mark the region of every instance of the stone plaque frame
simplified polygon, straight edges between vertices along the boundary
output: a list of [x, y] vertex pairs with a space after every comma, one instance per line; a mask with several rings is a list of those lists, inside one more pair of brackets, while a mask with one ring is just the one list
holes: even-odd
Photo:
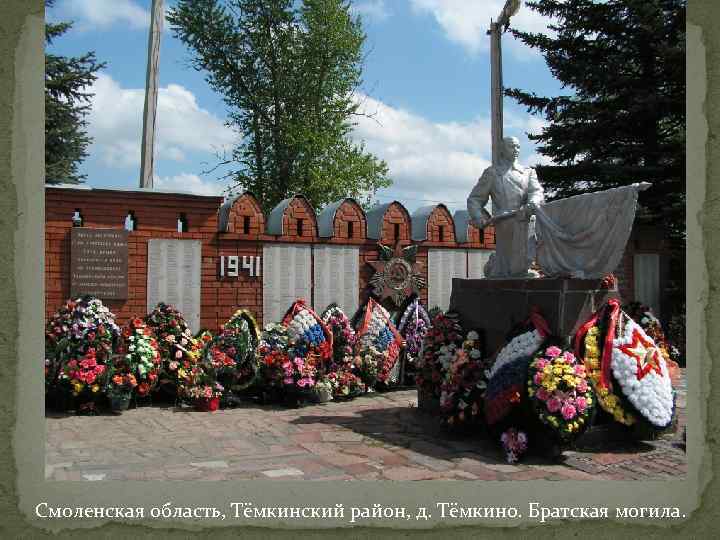
[[74, 299], [88, 294], [103, 300], [126, 300], [128, 296], [128, 231], [120, 229], [73, 227], [70, 234], [71, 240], [70, 294]]

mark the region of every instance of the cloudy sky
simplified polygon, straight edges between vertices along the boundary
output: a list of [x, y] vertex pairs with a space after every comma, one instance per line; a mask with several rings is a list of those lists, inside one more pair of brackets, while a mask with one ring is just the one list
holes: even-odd
[[[357, 97], [374, 119], [360, 117], [353, 136], [388, 163], [394, 186], [377, 194], [381, 202], [398, 199], [410, 209], [441, 201], [454, 209], [464, 207], [467, 195], [490, 160], [490, 71], [488, 22], [500, 13], [505, 0], [353, 0], [353, 9], [362, 16], [367, 37], [364, 81]], [[48, 15], [49, 20], [74, 20], [74, 28], [52, 46], [56, 54], [79, 55], [94, 49], [99, 60], [108, 62], [92, 89], [95, 95], [89, 121], [89, 134], [95, 139], [83, 169], [90, 187], [134, 187], [138, 185], [150, 0], [58, 0]], [[156, 143], [156, 188], [219, 195], [227, 185], [218, 180], [222, 170], [204, 174], [217, 163], [216, 153], [232, 146], [238, 135], [224, 125], [227, 111], [221, 99], [188, 64], [189, 52], [165, 27], [160, 54], [160, 83]], [[526, 88], [542, 95], [555, 95], [562, 90], [550, 74], [542, 57], [506, 35], [503, 42], [505, 86]], [[505, 134], [517, 136], [522, 142], [521, 162], [531, 166], [543, 161], [525, 135], [538, 132], [544, 123], [508, 98], [504, 99]], [[512, 21], [518, 29], [544, 31], [547, 21], [525, 6]], [[176, 1], [165, 0], [166, 9]]]

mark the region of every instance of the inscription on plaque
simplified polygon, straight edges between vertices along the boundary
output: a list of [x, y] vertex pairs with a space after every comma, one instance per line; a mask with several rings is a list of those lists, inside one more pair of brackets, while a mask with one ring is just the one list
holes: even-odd
[[265, 324], [279, 322], [293, 302], [299, 298], [304, 298], [310, 306], [311, 302], [311, 247], [304, 245], [264, 245], [263, 250], [263, 320]]
[[467, 278], [467, 253], [463, 250], [428, 250], [428, 306], [432, 308], [436, 306], [443, 310], [447, 310], [449, 306], [453, 278]]
[[336, 246], [328, 245], [316, 247], [314, 251], [314, 308], [319, 313], [332, 303], [336, 303], [344, 312], [350, 316], [358, 310], [359, 284], [359, 248], [348, 246]]
[[192, 331], [197, 332], [200, 327], [201, 252], [201, 240], [148, 239], [147, 301], [147, 311], [151, 311], [161, 302], [172, 305], [182, 313]]
[[128, 299], [128, 232], [121, 229], [107, 229], [73, 228], [71, 232], [71, 296], [75, 298], [85, 295], [91, 295], [103, 300], [122, 299]]

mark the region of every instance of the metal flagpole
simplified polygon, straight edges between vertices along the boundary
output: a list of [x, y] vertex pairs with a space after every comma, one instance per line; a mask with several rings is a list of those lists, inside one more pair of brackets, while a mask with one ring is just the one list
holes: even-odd
[[148, 56], [146, 80], [146, 88], [143, 118], [143, 129], [141, 151], [140, 188], [153, 188], [154, 158], [154, 146], [157, 110], [159, 59], [159, 54], [163, 20], [164, 16], [163, 5], [163, 0], [152, 0], [152, 7], [148, 45]]

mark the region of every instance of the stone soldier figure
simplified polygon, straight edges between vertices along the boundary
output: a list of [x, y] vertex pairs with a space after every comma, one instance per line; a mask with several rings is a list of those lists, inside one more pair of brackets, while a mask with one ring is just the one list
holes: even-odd
[[[523, 167], [517, 163], [520, 147], [518, 139], [514, 137], [503, 138], [500, 163], [485, 170], [467, 200], [467, 207], [472, 223], [481, 229], [493, 223], [495, 228], [496, 238], [496, 250], [485, 268], [485, 277], [531, 277], [535, 275], [529, 271], [534, 252], [530, 243], [530, 217], [536, 205], [544, 203], [544, 194], [534, 169]], [[489, 198], [492, 199], [493, 216], [485, 208]]]

